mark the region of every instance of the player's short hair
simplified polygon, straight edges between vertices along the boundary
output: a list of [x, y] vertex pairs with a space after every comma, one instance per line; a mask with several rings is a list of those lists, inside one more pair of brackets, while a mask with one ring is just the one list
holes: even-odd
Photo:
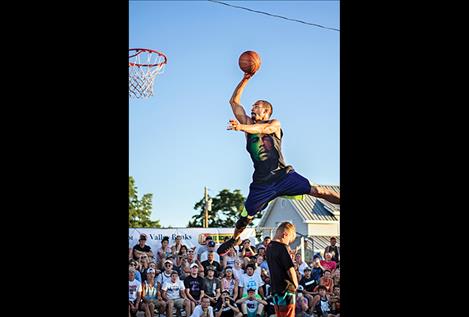
[[296, 231], [295, 225], [293, 223], [289, 222], [282, 222], [277, 228], [276, 233], [282, 233], [286, 231], [295, 233]]

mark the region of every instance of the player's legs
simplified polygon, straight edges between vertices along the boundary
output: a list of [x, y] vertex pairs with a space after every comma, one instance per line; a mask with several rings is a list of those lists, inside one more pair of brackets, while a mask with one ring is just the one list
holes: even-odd
[[251, 183], [250, 187], [250, 191], [245, 203], [244, 209], [235, 225], [233, 237], [225, 242], [217, 248], [217, 253], [221, 256], [225, 255], [232, 246], [238, 245], [240, 241], [239, 237], [244, 230], [252, 221], [256, 214], [264, 209], [271, 200], [278, 196], [274, 185], [270, 184], [263, 184]]
[[316, 184], [310, 184], [309, 180], [299, 174], [295, 172], [291, 172], [279, 183], [277, 187], [280, 191], [280, 196], [288, 195], [289, 196], [293, 196], [297, 195], [308, 194], [315, 197], [322, 198], [332, 203], [336, 204], [340, 204], [340, 194], [334, 191], [321, 187]]
[[311, 185], [311, 187], [309, 195], [311, 195], [315, 197], [322, 198], [328, 201], [329, 202], [336, 204], [340, 204], [340, 194], [334, 191], [326, 189], [317, 185]]

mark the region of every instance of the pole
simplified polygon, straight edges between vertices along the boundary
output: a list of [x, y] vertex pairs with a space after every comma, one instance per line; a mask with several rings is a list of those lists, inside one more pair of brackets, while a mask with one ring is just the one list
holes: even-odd
[[205, 215], [204, 224], [204, 228], [208, 228], [208, 194], [207, 187], [204, 187], [204, 209]]

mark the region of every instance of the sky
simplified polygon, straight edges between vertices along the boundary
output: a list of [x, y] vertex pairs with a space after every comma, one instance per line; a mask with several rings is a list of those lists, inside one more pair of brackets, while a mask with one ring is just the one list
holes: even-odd
[[[153, 194], [152, 220], [159, 219], [162, 226], [185, 227], [196, 211], [192, 207], [204, 196], [204, 186], [212, 198], [224, 189], [232, 190], [239, 189], [246, 198], [252, 177], [253, 165], [246, 148], [244, 133], [227, 130], [228, 120], [234, 118], [229, 101], [243, 74], [238, 65], [238, 57], [243, 51], [252, 50], [258, 52], [262, 61], [261, 67], [248, 83], [240, 100], [248, 114], [255, 100], [264, 99], [273, 105], [273, 118], [280, 120], [284, 134], [282, 141], [282, 153], [287, 164], [292, 165], [299, 174], [318, 184], [340, 185], [340, 143], [339, 48], [340, 32], [269, 16], [208, 1], [129, 1], [129, 48], [149, 48], [163, 52], [168, 59], [164, 72], [156, 77], [153, 96], [146, 99], [129, 98], [129, 175], [134, 177], [139, 196], [149, 192]], [[339, 29], [339, 1], [229, 1], [230, 4], [289, 18]]]

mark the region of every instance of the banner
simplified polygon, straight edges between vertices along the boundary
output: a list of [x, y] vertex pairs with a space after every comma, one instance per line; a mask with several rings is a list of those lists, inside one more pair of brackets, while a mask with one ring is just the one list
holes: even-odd
[[[161, 247], [161, 241], [165, 236], [169, 236], [169, 247], [175, 243], [176, 236], [180, 235], [182, 239], [181, 242], [189, 248], [196, 247], [196, 251], [201, 246], [207, 236], [211, 236], [218, 247], [223, 242], [225, 237], [232, 237], [234, 228], [183, 228], [165, 229], [143, 228], [129, 228], [129, 248], [133, 248], [138, 242], [141, 233], [147, 235], [146, 245], [149, 245], [154, 253]], [[255, 228], [246, 228], [241, 235], [241, 239], [251, 239], [251, 245], [257, 245]]]

